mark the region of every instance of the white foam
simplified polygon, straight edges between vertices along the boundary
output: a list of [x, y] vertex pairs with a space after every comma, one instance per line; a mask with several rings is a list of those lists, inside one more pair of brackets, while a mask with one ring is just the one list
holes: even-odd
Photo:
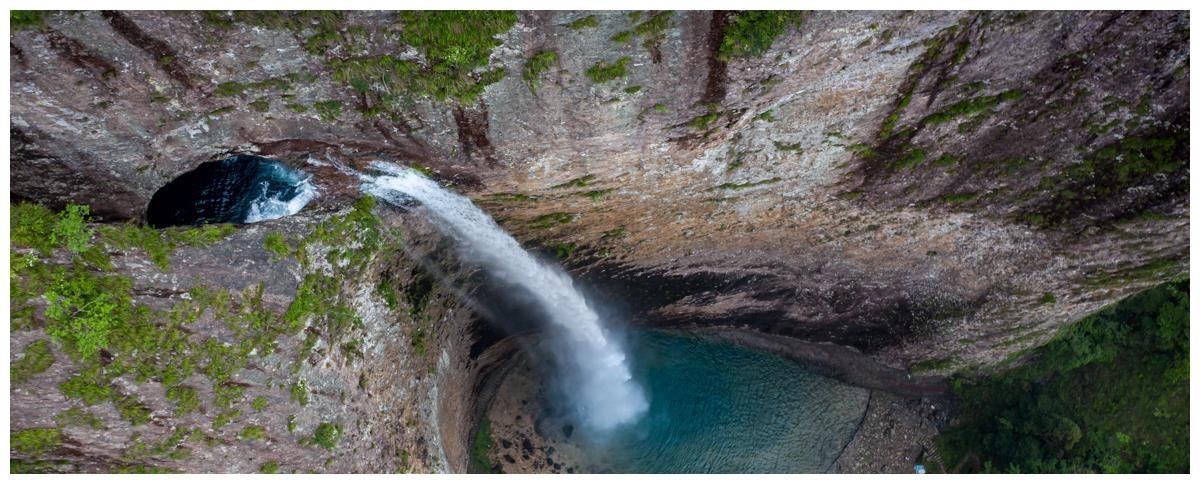
[[280, 218], [298, 213], [310, 201], [317, 196], [317, 191], [307, 178], [295, 185], [298, 190], [291, 198], [284, 198], [284, 193], [278, 193], [273, 197], [268, 197], [266, 187], [267, 182], [263, 182], [264, 186], [262, 193], [251, 205], [244, 223], [252, 223]]

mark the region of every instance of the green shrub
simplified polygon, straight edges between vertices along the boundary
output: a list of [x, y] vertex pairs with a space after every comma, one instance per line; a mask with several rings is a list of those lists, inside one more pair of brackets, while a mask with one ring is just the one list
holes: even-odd
[[56, 216], [52, 211], [41, 205], [23, 202], [11, 206], [10, 219], [10, 241], [13, 246], [29, 247], [34, 248], [44, 255], [49, 255], [54, 247], [51, 237], [56, 223]]
[[47, 291], [46, 298], [49, 303], [46, 309], [46, 316], [49, 320], [46, 333], [64, 344], [82, 359], [89, 360], [95, 357], [99, 350], [108, 346], [108, 336], [113, 327], [124, 324], [129, 318], [131, 285], [130, 278], [121, 276], [101, 276], [82, 270], [74, 270], [61, 278]]
[[897, 169], [910, 169], [918, 166], [922, 164], [926, 161], [926, 154], [925, 150], [917, 148], [919, 149], [912, 149], [893, 162], [893, 166]]
[[312, 439], [313, 443], [320, 447], [330, 450], [335, 448], [339, 439], [343, 428], [339, 425], [326, 422], [322, 422], [315, 430]]
[[88, 243], [95, 231], [88, 226], [89, 207], [78, 205], [68, 205], [64, 211], [60, 213], [51, 233], [51, 243], [64, 246], [73, 253], [81, 253], [88, 247]]
[[803, 147], [801, 143], [785, 143], [778, 141], [773, 141], [774, 146], [777, 150], [782, 151], [799, 153], [803, 153]]
[[262, 396], [258, 396], [253, 399], [251, 403], [251, 407], [257, 412], [262, 412], [267, 408], [268, 402], [266, 398]]
[[260, 466], [259, 473], [268, 474], [274, 474], [278, 473], [279, 467], [279, 463], [276, 461], [268, 461]]

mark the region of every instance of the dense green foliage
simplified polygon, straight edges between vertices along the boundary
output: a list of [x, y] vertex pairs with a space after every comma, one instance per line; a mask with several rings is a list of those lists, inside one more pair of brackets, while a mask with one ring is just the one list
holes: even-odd
[[737, 58], [757, 57], [765, 53], [771, 46], [777, 37], [787, 31], [789, 27], [801, 25], [805, 13], [797, 11], [746, 11], [737, 13], [725, 30], [717, 55], [720, 59], [728, 61]]
[[955, 383], [962, 400], [960, 423], [943, 434], [939, 443], [947, 465], [960, 471], [1055, 472], [1189, 472], [1189, 356], [1188, 279], [1172, 282], [1127, 299], [1070, 327], [1048, 344], [1034, 351], [1028, 364], [972, 384]]
[[311, 441], [318, 446], [330, 450], [336, 447], [343, 428], [339, 425], [327, 422], [323, 422], [317, 426]]

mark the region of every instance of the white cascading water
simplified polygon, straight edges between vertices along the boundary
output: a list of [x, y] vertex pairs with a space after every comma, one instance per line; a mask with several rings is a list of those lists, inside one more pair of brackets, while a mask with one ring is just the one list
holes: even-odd
[[606, 431], [637, 420], [649, 407], [642, 389], [633, 379], [624, 349], [606, 329], [601, 319], [565, 272], [556, 266], [540, 261], [527, 252], [489, 216], [466, 198], [443, 189], [433, 181], [412, 170], [395, 165], [376, 163], [373, 167], [387, 174], [379, 176], [363, 176], [366, 182], [364, 190], [385, 201], [398, 205], [416, 199], [441, 222], [439, 228], [458, 241], [462, 256], [505, 281], [527, 290], [550, 318], [551, 326], [566, 347], [554, 352], [560, 366], [570, 372], [565, 379], [582, 423], [596, 431]]

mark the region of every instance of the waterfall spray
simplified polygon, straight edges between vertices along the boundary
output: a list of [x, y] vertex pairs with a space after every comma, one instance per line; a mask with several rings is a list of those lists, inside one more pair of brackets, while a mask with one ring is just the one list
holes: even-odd
[[417, 200], [440, 222], [439, 228], [458, 242], [461, 255], [502, 280], [528, 291], [548, 317], [553, 336], [565, 347], [553, 352], [561, 369], [581, 422], [594, 430], [605, 431], [636, 420], [647, 410], [648, 404], [642, 389], [633, 379], [625, 351], [568, 275], [558, 267], [538, 260], [526, 251], [490, 217], [467, 198], [443, 189], [431, 180], [410, 169], [377, 162], [374, 167], [386, 174], [379, 176], [364, 176], [366, 191], [387, 202], [398, 205]]

